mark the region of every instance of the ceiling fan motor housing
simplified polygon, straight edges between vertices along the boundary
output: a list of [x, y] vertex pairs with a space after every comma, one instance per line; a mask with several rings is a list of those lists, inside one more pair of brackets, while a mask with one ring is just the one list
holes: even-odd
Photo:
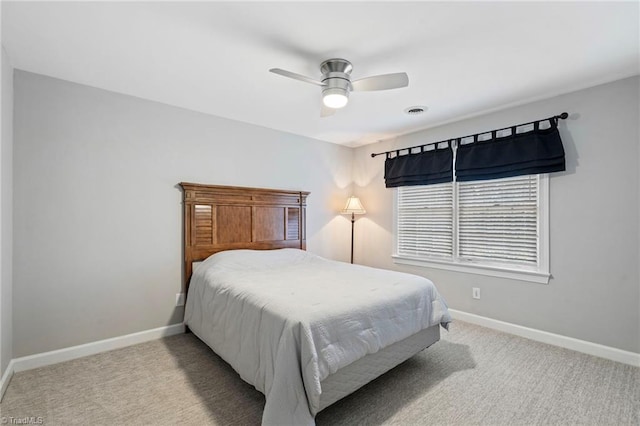
[[340, 94], [346, 96], [348, 99], [349, 93], [352, 89], [350, 78], [350, 74], [353, 68], [351, 63], [343, 59], [335, 58], [324, 61], [321, 65], [320, 68], [323, 75], [322, 77], [323, 89], [322, 91], [324, 96], [332, 94]]
[[332, 58], [334, 59], [329, 59], [323, 62], [320, 67], [322, 74], [327, 74], [333, 72], [337, 72], [346, 74], [350, 74], [353, 68], [352, 64], [348, 61], [344, 59], [336, 58]]

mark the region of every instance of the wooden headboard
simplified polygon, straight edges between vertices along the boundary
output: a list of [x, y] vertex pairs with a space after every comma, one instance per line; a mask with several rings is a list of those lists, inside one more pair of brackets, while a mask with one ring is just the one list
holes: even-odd
[[183, 182], [179, 184], [183, 189], [184, 213], [184, 250], [185, 292], [187, 292], [192, 272], [192, 262], [203, 260], [215, 253], [226, 250], [239, 249], [266, 249], [293, 248], [306, 249], [306, 198], [310, 192], [195, 184]]

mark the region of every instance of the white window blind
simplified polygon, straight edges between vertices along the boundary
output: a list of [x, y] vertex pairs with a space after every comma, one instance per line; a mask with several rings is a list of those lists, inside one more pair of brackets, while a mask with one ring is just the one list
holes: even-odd
[[453, 231], [454, 227], [453, 214], [454, 207], [453, 192], [453, 182], [440, 184], [421, 186], [398, 187], [397, 225], [398, 254], [416, 257], [444, 257], [451, 258], [453, 254]]
[[495, 180], [467, 182], [458, 182], [458, 256], [462, 259], [472, 259], [538, 265], [538, 175], [529, 175]]
[[541, 175], [527, 175], [508, 178], [484, 181], [456, 182], [434, 185], [401, 187], [397, 188], [396, 221], [396, 260], [425, 261], [431, 266], [439, 264], [450, 264], [455, 271], [467, 267], [523, 271], [533, 277], [531, 281], [542, 282], [548, 278], [548, 227], [546, 219], [547, 211], [547, 180], [543, 189]]

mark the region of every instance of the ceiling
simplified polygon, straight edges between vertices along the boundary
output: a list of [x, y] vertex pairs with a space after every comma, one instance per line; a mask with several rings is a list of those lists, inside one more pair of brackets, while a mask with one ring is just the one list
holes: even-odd
[[[639, 3], [491, 2], [328, 2], [317, 3], [163, 2], [45, 2], [2, 2], [2, 41], [15, 68], [339, 144], [358, 146], [466, 117], [639, 74]], [[275, 66], [318, 79], [320, 62], [333, 57], [345, 58], [353, 63], [352, 79], [387, 73], [408, 72], [410, 82], [408, 88], [379, 92], [354, 92], [348, 105], [332, 117], [320, 118], [320, 87], [268, 73]], [[429, 107], [425, 114], [411, 117], [402, 111], [415, 104]]]

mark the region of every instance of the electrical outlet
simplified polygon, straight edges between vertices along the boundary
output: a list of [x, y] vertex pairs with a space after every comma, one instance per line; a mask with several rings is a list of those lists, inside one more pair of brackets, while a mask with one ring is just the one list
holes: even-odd
[[185, 304], [185, 294], [183, 293], [180, 293], [176, 294], [176, 302], [175, 306], [179, 307], [180, 306], [184, 306]]
[[480, 299], [480, 289], [476, 287], [475, 287], [473, 288], [472, 289], [472, 297], [475, 299]]

